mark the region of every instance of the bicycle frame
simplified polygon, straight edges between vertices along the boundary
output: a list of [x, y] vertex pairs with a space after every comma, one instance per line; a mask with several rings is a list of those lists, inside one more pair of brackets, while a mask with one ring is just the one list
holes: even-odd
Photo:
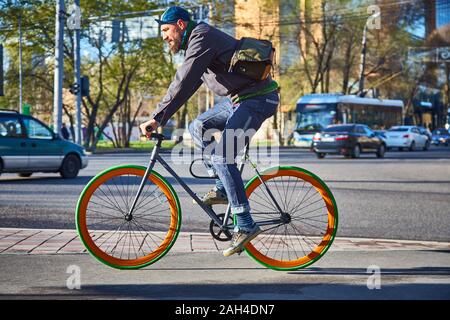
[[[228, 230], [233, 229], [234, 225], [228, 223], [231, 213], [231, 205], [228, 204], [223, 223], [213, 209], [209, 206], [205, 205], [199, 197], [194, 192], [183, 180], [169, 165], [159, 154], [162, 142], [164, 138], [161, 134], [152, 134], [152, 137], [156, 137], [158, 141], [152, 151], [150, 160], [132, 205], [128, 213], [127, 217], [131, 219], [132, 218], [132, 214], [148, 178], [156, 163], [159, 162], [176, 180], [183, 188], [197, 203], [216, 224], [223, 231], [228, 233]], [[282, 218], [273, 220], [259, 221], [258, 226], [278, 224], [286, 222], [285, 218], [286, 214], [280, 207], [270, 190], [261, 176], [255, 164], [251, 162], [248, 155], [249, 146], [247, 143], [239, 168], [241, 176], [243, 171], [245, 162], [247, 159], [249, 161], [265, 188], [279, 212]]]

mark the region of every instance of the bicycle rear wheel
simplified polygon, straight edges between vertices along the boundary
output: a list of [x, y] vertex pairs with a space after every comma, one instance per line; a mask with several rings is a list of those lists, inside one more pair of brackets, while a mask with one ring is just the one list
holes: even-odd
[[181, 209], [176, 193], [167, 181], [157, 173], [153, 171], [145, 184], [141, 195], [137, 203], [131, 218], [127, 215], [145, 172], [146, 168], [141, 166], [125, 165], [111, 168], [104, 171], [93, 178], [84, 189], [80, 196], [76, 210], [76, 224], [78, 233], [84, 245], [93, 256], [103, 263], [115, 268], [124, 269], [137, 269], [156, 262], [168, 252], [177, 238], [181, 224]]
[[[335, 200], [330, 190], [322, 180], [311, 172], [300, 168], [289, 166], [281, 166], [266, 170], [260, 174], [282, 210], [290, 215], [290, 221], [283, 223], [260, 226], [264, 231], [245, 247], [245, 251], [258, 262], [269, 268], [277, 270], [295, 270], [312, 264], [322, 257], [331, 245], [336, 233], [338, 222], [338, 212]], [[246, 184], [246, 192], [255, 222], [280, 219], [280, 214], [264, 186], [257, 175]]]

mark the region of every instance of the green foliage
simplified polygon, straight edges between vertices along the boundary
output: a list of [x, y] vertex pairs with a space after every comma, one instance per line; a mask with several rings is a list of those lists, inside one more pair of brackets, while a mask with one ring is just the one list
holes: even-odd
[[[162, 39], [148, 39], [123, 43], [110, 43], [93, 31], [93, 26], [103, 30], [103, 36], [109, 31], [103, 22], [124, 18], [119, 16], [125, 12], [140, 12], [157, 8], [156, 3], [143, 0], [132, 1], [106, 0], [81, 2], [82, 18], [82, 51], [89, 55], [82, 55], [81, 67], [82, 74], [90, 76], [90, 96], [83, 100], [84, 123], [90, 135], [86, 146], [95, 148], [96, 140], [94, 127], [104, 128], [112, 118], [115, 112], [120, 109], [131, 95], [160, 97], [167, 87], [175, 71], [170, 56], [164, 54]], [[23, 44], [23, 85], [24, 101], [32, 104], [32, 112], [46, 122], [51, 122], [53, 98], [53, 60], [55, 37], [55, 1], [23, 0], [20, 7], [16, 5], [17, 1], [7, 1], [0, 4], [0, 41], [4, 43], [8, 58], [5, 87], [6, 97], [0, 99], [0, 105], [11, 108], [18, 105], [18, 71], [18, 20], [22, 16]], [[74, 81], [73, 50], [74, 32], [65, 27], [64, 58], [64, 87], [68, 88]], [[66, 113], [70, 118], [73, 112], [69, 105], [64, 105]]]

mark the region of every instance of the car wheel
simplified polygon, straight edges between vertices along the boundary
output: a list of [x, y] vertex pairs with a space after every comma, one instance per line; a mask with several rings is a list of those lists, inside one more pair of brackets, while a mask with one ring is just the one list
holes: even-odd
[[379, 158], [384, 158], [385, 153], [386, 149], [384, 144], [381, 144], [377, 152], [376, 151], [376, 156]]
[[81, 166], [80, 165], [80, 161], [77, 156], [73, 154], [68, 154], [70, 155], [66, 156], [61, 167], [60, 172], [61, 176], [66, 179], [69, 178], [73, 178], [77, 177], [79, 171]]
[[431, 141], [427, 140], [423, 149], [425, 151], [427, 151], [430, 147], [430, 142]]
[[360, 156], [361, 150], [359, 145], [357, 145], [359, 144], [355, 145], [351, 153], [351, 157], [354, 158], [359, 158]]
[[25, 173], [18, 173], [18, 176], [21, 177], [29, 177], [34, 173], [27, 172], [23, 172]]
[[409, 148], [409, 151], [414, 151], [415, 149], [415, 141], [412, 141], [412, 142]]
[[322, 159], [324, 158], [326, 154], [324, 153], [316, 153], [317, 158]]

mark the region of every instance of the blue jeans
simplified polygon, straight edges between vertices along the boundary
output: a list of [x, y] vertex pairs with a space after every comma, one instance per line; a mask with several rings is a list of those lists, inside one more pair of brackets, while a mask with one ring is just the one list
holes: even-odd
[[[189, 129], [196, 147], [202, 150], [206, 165], [211, 176], [217, 175], [221, 182], [217, 181], [217, 188], [224, 188], [231, 206], [232, 215], [250, 213], [250, 207], [246, 195], [242, 178], [235, 162], [235, 159], [239, 152], [243, 150], [247, 144], [266, 119], [274, 115], [279, 103], [279, 94], [275, 91], [264, 95], [248, 99], [234, 105], [229, 99], [225, 99], [220, 103], [216, 104], [213, 108], [200, 115], [189, 125]], [[216, 142], [210, 133], [214, 130], [222, 131], [222, 135], [220, 141]], [[249, 225], [241, 226], [237, 225], [243, 229], [251, 228]]]

